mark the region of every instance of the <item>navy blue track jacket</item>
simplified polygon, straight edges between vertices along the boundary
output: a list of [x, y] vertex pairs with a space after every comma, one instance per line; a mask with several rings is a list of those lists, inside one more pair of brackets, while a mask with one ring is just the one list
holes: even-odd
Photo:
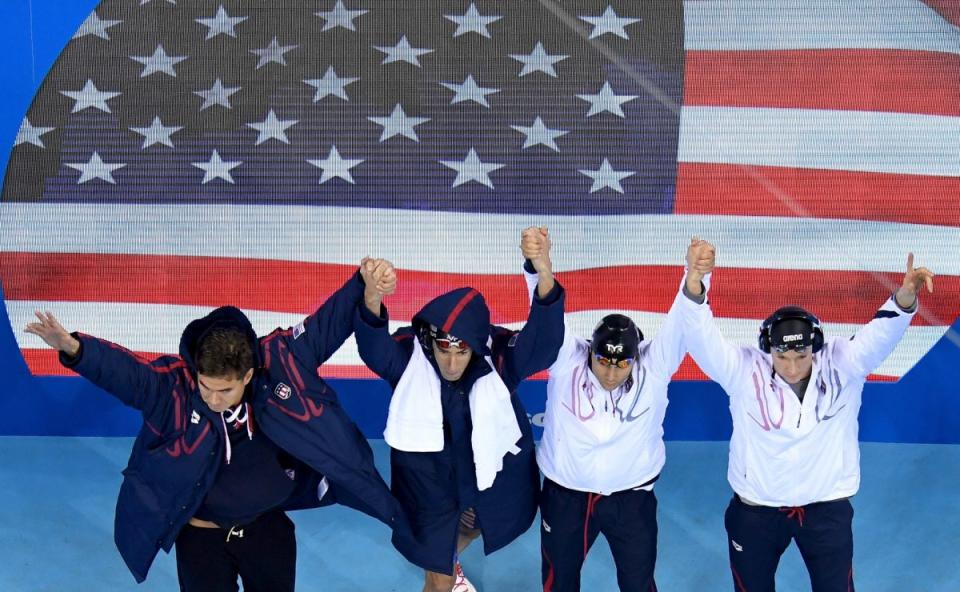
[[[439, 452], [405, 452], [392, 449], [391, 460], [393, 491], [411, 519], [415, 539], [394, 537], [393, 544], [407, 559], [421, 568], [440, 573], [451, 573], [459, 512], [470, 507], [475, 508], [484, 541], [484, 550], [487, 555], [507, 545], [528, 529], [536, 514], [540, 485], [530, 422], [515, 389], [527, 377], [549, 367], [557, 355], [563, 340], [564, 292], [558, 281], [546, 298], [534, 297], [525, 327], [519, 332], [490, 324], [489, 311], [481, 294], [472, 288], [461, 288], [441, 295], [424, 306], [413, 319], [415, 325], [430, 323], [467, 342], [479, 355], [489, 355], [511, 394], [511, 400], [522, 434], [519, 455], [507, 454], [491, 489], [478, 491], [471, 442], [472, 427], [468, 396], [475, 381], [493, 370], [480, 356], [474, 355], [462, 377], [453, 384], [441, 378], [441, 393], [444, 422], [444, 449]], [[403, 327], [391, 337], [387, 329], [387, 310], [383, 306], [379, 317], [360, 304], [354, 329], [359, 351], [366, 365], [395, 388], [406, 368], [415, 347], [421, 347], [414, 327]], [[418, 484], [421, 493], [418, 497], [397, 482]], [[431, 349], [426, 354], [437, 369]]]
[[[351, 334], [354, 315], [365, 285], [357, 272], [315, 312], [294, 329], [278, 329], [258, 340], [247, 317], [235, 307], [222, 307], [189, 324], [182, 335], [179, 356], [168, 355], [149, 362], [112, 343], [77, 333], [82, 351], [73, 360], [61, 354], [61, 362], [128, 405], [143, 412], [143, 424], [133, 446], [118, 497], [114, 529], [116, 546], [136, 580], [142, 583], [159, 549], [169, 552], [180, 530], [197, 511], [225, 459], [225, 435], [221, 417], [203, 402], [196, 384], [196, 368], [191, 355], [199, 338], [216, 325], [241, 328], [249, 336], [256, 358], [256, 371], [243, 399], [252, 405], [254, 425], [283, 450], [302, 463], [308, 475], [281, 508], [287, 510], [316, 507], [337, 502], [360, 510], [392, 526], [401, 540], [410, 529], [404, 513], [375, 468], [372, 451], [361, 432], [343, 410], [334, 391], [318, 376], [317, 368], [336, 351]], [[330, 483], [330, 491], [319, 501], [316, 488], [324, 475]]]

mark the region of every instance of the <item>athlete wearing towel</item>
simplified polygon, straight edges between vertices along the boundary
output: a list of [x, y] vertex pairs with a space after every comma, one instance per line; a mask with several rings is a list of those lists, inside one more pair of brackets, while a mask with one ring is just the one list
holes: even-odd
[[[558, 353], [563, 337], [563, 289], [553, 278], [548, 245], [541, 256], [530, 263], [540, 279], [526, 325], [520, 332], [490, 325], [490, 313], [482, 295], [472, 288], [457, 288], [430, 301], [413, 317], [413, 324], [390, 335], [381, 293], [369, 289], [354, 321], [359, 352], [367, 365], [394, 388], [384, 439], [391, 445], [392, 490], [411, 519], [416, 541], [394, 538], [394, 545], [410, 561], [425, 570], [425, 592], [459, 592], [473, 589], [463, 576], [456, 554], [482, 534], [487, 555], [505, 546], [528, 529], [536, 514], [539, 482], [530, 423], [515, 390], [523, 379], [546, 368]], [[546, 229], [526, 229], [523, 240], [530, 240], [534, 233], [546, 235]], [[371, 283], [379, 281], [376, 273], [393, 273], [392, 269], [372, 271]]]

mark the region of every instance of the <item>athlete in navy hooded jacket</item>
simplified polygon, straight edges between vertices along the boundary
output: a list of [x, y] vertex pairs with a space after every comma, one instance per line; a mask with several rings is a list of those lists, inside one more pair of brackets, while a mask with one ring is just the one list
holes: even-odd
[[[553, 278], [546, 229], [531, 228], [523, 232], [530, 239], [535, 232], [547, 242], [541, 257], [526, 263], [537, 271], [539, 284], [524, 328], [519, 332], [491, 325], [489, 310], [480, 292], [468, 287], [456, 289], [431, 300], [413, 317], [413, 324], [389, 335], [387, 312], [375, 290], [367, 290], [364, 306], [359, 306], [354, 329], [360, 354], [365, 363], [394, 388], [391, 416], [398, 396], [398, 384], [410, 365], [423, 363], [430, 380], [439, 380], [439, 395], [442, 405], [442, 450], [427, 452], [404, 451], [391, 446], [391, 487], [411, 519], [415, 540], [393, 538], [394, 545], [409, 561], [426, 570], [424, 591], [473, 590], [463, 577], [455, 556], [474, 538], [482, 534], [486, 555], [504, 547], [528, 529], [536, 515], [540, 476], [535, 461], [533, 436], [527, 414], [515, 392], [521, 380], [548, 367], [557, 354], [563, 340], [564, 290]], [[479, 487], [471, 437], [475, 434], [469, 394], [476, 384], [492, 373], [494, 367], [509, 392], [508, 399], [519, 427], [518, 452], [502, 455], [502, 467], [488, 487]]]
[[[50, 312], [36, 314], [39, 320], [26, 328], [60, 351], [61, 362], [143, 414], [143, 425], [135, 441], [118, 497], [115, 522], [115, 543], [137, 582], [143, 581], [159, 549], [169, 552], [176, 540], [180, 590], [235, 590], [238, 573], [247, 591], [293, 590], [296, 551], [293, 527], [282, 511], [322, 506], [337, 502], [357, 508], [393, 527], [400, 540], [409, 529], [407, 520], [374, 465], [372, 452], [365, 438], [343, 410], [333, 390], [318, 376], [317, 368], [337, 350], [352, 332], [353, 317], [364, 292], [364, 282], [357, 272], [315, 312], [294, 328], [276, 331], [258, 339], [247, 317], [235, 307], [222, 307], [189, 324], [182, 335], [179, 356], [166, 355], [149, 362], [115, 344], [79, 333], [68, 334]], [[233, 333], [235, 343], [249, 340], [245, 350], [253, 363], [241, 377], [207, 375], [197, 364], [198, 348], [215, 334]]]

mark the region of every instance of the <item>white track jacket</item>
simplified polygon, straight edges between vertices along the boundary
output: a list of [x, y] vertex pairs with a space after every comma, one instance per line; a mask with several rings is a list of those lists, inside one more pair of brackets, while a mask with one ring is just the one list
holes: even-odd
[[655, 338], [642, 341], [639, 347], [639, 362], [633, 365], [630, 378], [614, 391], [605, 391], [590, 369], [590, 344], [566, 328], [562, 347], [554, 364], [550, 367], [543, 436], [537, 450], [538, 465], [546, 477], [568, 489], [604, 494], [635, 488], [645, 484], [659, 474], [665, 462], [665, 451], [662, 426], [668, 402], [667, 387], [686, 352], [678, 304], [687, 297], [679, 293]]
[[813, 355], [812, 373], [802, 403], [787, 383], [774, 373], [771, 354], [762, 353], [757, 346], [737, 346], [723, 338], [715, 324], [708, 300], [699, 305], [684, 296], [680, 307], [691, 356], [707, 375], [722, 386], [728, 395], [733, 431], [729, 453], [728, 480], [734, 492], [749, 502], [772, 507], [797, 506], [849, 497], [858, 491], [860, 480], [858, 422], [863, 386], [867, 377], [894, 349], [909, 325], [916, 310], [903, 311], [891, 296], [880, 308], [873, 319], [854, 336], [829, 338], [819, 352]]

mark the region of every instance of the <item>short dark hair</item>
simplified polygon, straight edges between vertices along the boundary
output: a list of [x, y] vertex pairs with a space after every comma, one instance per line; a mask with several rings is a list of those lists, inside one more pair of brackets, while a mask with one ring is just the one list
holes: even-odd
[[206, 335], [198, 345], [196, 352], [196, 364], [198, 374], [214, 377], [221, 377], [242, 378], [248, 370], [254, 367], [254, 358], [252, 348], [248, 337], [239, 328], [214, 328]]

